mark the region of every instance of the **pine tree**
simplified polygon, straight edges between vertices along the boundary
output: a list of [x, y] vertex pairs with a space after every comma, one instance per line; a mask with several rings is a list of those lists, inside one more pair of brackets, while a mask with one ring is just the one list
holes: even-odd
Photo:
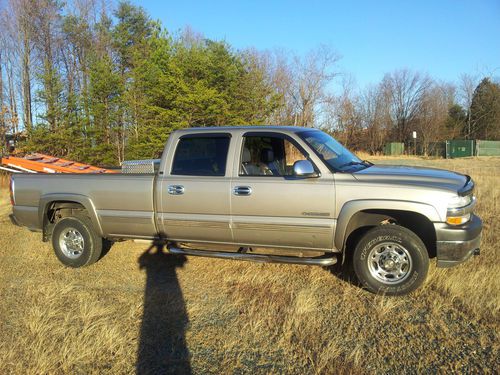
[[489, 78], [484, 78], [475, 89], [470, 110], [471, 112], [471, 122], [472, 126], [470, 138], [475, 139], [485, 139], [500, 140], [500, 85], [497, 83], [491, 82]]

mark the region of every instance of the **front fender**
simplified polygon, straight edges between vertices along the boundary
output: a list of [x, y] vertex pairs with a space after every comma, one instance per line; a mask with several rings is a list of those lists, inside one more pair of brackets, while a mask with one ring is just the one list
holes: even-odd
[[38, 211], [39, 215], [39, 220], [40, 228], [44, 230], [44, 219], [47, 215], [47, 211], [51, 203], [59, 201], [70, 202], [81, 204], [87, 211], [94, 227], [99, 236], [103, 237], [103, 233], [100, 221], [97, 215], [96, 210], [94, 204], [90, 198], [86, 196], [78, 194], [60, 194], [57, 193], [53, 194], [47, 194], [41, 197], [39, 203], [39, 207]]
[[356, 200], [345, 203], [339, 213], [334, 239], [334, 247], [340, 250], [343, 249], [346, 239], [348, 225], [352, 217], [357, 213], [364, 210], [385, 210], [408, 211], [418, 213], [426, 217], [432, 222], [439, 222], [441, 219], [436, 209], [431, 205], [419, 202], [396, 200]]

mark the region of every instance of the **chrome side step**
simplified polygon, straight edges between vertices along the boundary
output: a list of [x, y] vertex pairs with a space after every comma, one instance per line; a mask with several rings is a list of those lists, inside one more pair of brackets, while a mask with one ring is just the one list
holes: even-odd
[[168, 247], [168, 252], [172, 254], [197, 256], [226, 259], [251, 261], [265, 263], [285, 263], [290, 264], [313, 265], [322, 266], [324, 267], [333, 265], [337, 263], [337, 258], [334, 256], [323, 257], [305, 258], [285, 256], [240, 253], [218, 252], [190, 249], [184, 249], [176, 247]]

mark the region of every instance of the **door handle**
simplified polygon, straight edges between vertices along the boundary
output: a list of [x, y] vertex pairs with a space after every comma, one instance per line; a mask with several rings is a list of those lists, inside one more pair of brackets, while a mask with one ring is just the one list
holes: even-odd
[[233, 190], [233, 194], [237, 196], [247, 196], [252, 194], [252, 188], [248, 186], [235, 186]]
[[184, 186], [180, 185], [169, 185], [167, 191], [168, 189], [168, 193], [172, 195], [180, 195], [184, 194], [185, 190]]

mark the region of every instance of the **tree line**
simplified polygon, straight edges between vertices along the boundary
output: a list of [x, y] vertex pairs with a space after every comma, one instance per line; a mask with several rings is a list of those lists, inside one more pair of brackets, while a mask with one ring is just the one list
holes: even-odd
[[[58, 0], [3, 0], [0, 10], [1, 34], [0, 41], [0, 139], [4, 145], [6, 134], [23, 134], [22, 150], [42, 152], [97, 164], [116, 164], [126, 159], [158, 157], [170, 132], [183, 127], [258, 124], [317, 126], [329, 131], [350, 148], [378, 153], [388, 141], [409, 142], [412, 131], [416, 131], [425, 150], [432, 141], [457, 138], [500, 139], [500, 84], [492, 79], [462, 75], [458, 84], [435, 81], [425, 74], [404, 70], [387, 73], [379, 84], [360, 90], [339, 71], [339, 55], [328, 46], [318, 46], [302, 57], [284, 51], [235, 50], [227, 42], [210, 40], [188, 28], [171, 34], [140, 7], [124, 1], [111, 10], [104, 2], [93, 0], [74, 0], [64, 4]], [[341, 79], [341, 90], [332, 90]]]
[[353, 90], [350, 83], [344, 83], [341, 94], [330, 99], [326, 121], [326, 127], [344, 143], [354, 149], [359, 149], [375, 153], [380, 152], [387, 142], [402, 142], [409, 145], [415, 131], [422, 153], [427, 154], [432, 143], [453, 139], [477, 139], [500, 140], [500, 84], [487, 77], [481, 78], [465, 74], [460, 77], [458, 84], [433, 80], [428, 75], [403, 69], [386, 74], [378, 85], [370, 86], [360, 93]]

